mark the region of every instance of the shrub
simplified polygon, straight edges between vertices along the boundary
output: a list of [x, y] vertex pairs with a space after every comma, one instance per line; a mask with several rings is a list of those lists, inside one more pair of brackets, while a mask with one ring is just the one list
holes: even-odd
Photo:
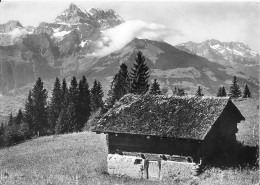
[[83, 130], [85, 131], [89, 131], [92, 126], [97, 122], [100, 117], [101, 109], [96, 110], [98, 111], [92, 113], [89, 118], [87, 122], [86, 121], [85, 126]]

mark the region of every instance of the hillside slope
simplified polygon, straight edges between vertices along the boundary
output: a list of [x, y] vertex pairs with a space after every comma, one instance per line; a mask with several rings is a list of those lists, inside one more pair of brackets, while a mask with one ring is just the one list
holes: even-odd
[[[0, 150], [0, 160], [1, 172], [0, 184], [10, 185], [13, 184], [25, 185], [36, 184], [44, 184], [67, 185], [76, 184], [76, 176], [79, 184], [89, 184], [93, 185], [100, 184], [122, 184], [129, 185], [135, 184], [148, 185], [159, 184], [156, 182], [119, 177], [109, 176], [106, 171], [107, 167], [106, 159], [107, 153], [105, 134], [97, 134], [89, 132], [83, 132], [81, 133], [69, 134], [58, 136], [54, 136], [42, 137], [25, 142], [16, 146]], [[206, 171], [197, 178], [183, 179], [169, 179], [160, 184], [196, 184], [204, 185], [213, 184], [218, 185], [243, 184], [255, 184], [259, 181], [258, 170], [246, 169], [242, 170], [238, 169], [225, 169], [213, 168]], [[239, 123], [238, 139], [247, 143], [251, 141], [258, 143], [258, 134], [259, 128], [258, 124], [259, 120], [258, 109], [256, 109], [256, 101], [250, 100], [246, 101], [240, 101], [235, 103], [247, 120]], [[9, 175], [4, 177], [5, 172]]]
[[[106, 160], [107, 152], [105, 135], [96, 135], [95, 133], [83, 132], [84, 133], [71, 134], [56, 136], [43, 137], [31, 140], [16, 146], [1, 150], [0, 155], [0, 163], [1, 169], [8, 173], [8, 177], [0, 179], [0, 184], [10, 185], [11, 184], [27, 185], [32, 184], [44, 184], [67, 185], [76, 184], [76, 180], [81, 184], [121, 184], [126, 178], [117, 178], [107, 175], [106, 170]], [[129, 184], [143, 184], [147, 185], [156, 183], [147, 182], [138, 180], [131, 180]]]

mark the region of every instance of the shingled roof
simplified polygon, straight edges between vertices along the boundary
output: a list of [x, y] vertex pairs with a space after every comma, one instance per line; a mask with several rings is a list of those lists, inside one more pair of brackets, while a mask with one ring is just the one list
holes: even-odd
[[[188, 139], [203, 140], [211, 128], [223, 111], [227, 104], [232, 102], [229, 98], [225, 97], [180, 97], [176, 96], [168, 97], [161, 95], [153, 96], [155, 95], [139, 95], [127, 94], [116, 103], [113, 108], [108, 111], [97, 123], [91, 130], [95, 132], [112, 133], [121, 133], [145, 135], [165, 137], [183, 138]], [[244, 118], [237, 108], [235, 107], [240, 120], [244, 120]]]

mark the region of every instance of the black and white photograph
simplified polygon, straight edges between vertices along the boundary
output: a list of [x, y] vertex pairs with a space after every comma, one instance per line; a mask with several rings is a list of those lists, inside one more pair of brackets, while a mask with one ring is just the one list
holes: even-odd
[[161, 1], [157, 0], [53, 0], [0, 0], [0, 185], [236, 185], [259, 185], [259, 129], [260, 61], [260, 2], [256, 0], [210, 1], [188, 0], [184, 1], [172, 0]]

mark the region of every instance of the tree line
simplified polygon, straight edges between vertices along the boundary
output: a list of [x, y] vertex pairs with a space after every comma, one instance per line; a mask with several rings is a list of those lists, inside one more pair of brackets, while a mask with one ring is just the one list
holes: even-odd
[[[252, 98], [251, 92], [249, 89], [248, 85], [246, 83], [243, 93], [238, 83], [237, 77], [235, 76], [234, 76], [231, 84], [229, 93], [227, 93], [225, 88], [224, 86], [220, 86], [216, 95], [218, 97], [224, 97], [228, 96], [233, 99], [240, 98], [240, 97], [245, 98]], [[160, 86], [156, 79], [155, 78], [151, 86], [150, 93], [153, 94], [165, 94], [160, 90]], [[173, 95], [179, 96], [183, 96], [187, 95], [187, 94], [183, 88], [175, 87], [173, 93]], [[196, 91], [195, 95], [198, 96], [204, 96], [204, 94], [201, 86], [198, 86], [198, 88]]]
[[104, 103], [103, 98], [104, 94], [102, 88], [101, 83], [96, 80], [95, 79], [91, 90], [84, 75], [78, 83], [76, 77], [73, 77], [68, 88], [67, 82], [64, 78], [62, 82], [57, 78], [56, 78], [49, 103], [47, 102], [48, 96], [48, 91], [44, 88], [42, 78], [38, 78], [32, 89], [29, 93], [23, 110], [20, 109], [14, 117], [11, 113], [7, 124], [1, 124], [0, 131], [0, 146], [9, 146], [31, 138], [45, 135], [69, 133], [82, 131], [91, 114], [99, 110], [104, 113], [115, 104], [114, 103], [127, 93], [132, 93], [139, 94], [146, 93], [149, 89], [148, 78], [149, 80], [149, 69], [145, 62], [145, 58], [140, 51], [138, 52], [135, 59], [136, 62], [129, 75], [127, 67], [125, 64], [121, 64], [119, 72], [114, 77], [109, 90], [107, 99]]
[[[252, 97], [251, 92], [249, 89], [248, 85], [246, 84], [242, 95], [242, 91], [238, 83], [237, 77], [235, 76], [234, 75], [231, 86], [230, 85], [230, 89], [228, 95], [224, 86], [220, 86], [216, 95], [218, 97], [224, 97], [228, 96], [233, 99], [239, 98], [241, 97], [246, 98], [250, 98]], [[202, 88], [199, 85], [196, 93], [197, 96], [203, 96]]]
[[[41, 78], [38, 78], [32, 89], [29, 93], [23, 111], [20, 109], [14, 117], [11, 113], [7, 124], [1, 124], [0, 131], [0, 146], [9, 146], [22, 141], [38, 136], [56, 134], [61, 134], [82, 131], [91, 114], [100, 110], [100, 114], [104, 114], [119, 100], [127, 93], [140, 94], [148, 93], [154, 95], [167, 94], [167, 89], [163, 88], [161, 89], [159, 84], [155, 78], [150, 86], [148, 82], [149, 78], [149, 70], [142, 52], [138, 52], [135, 58], [135, 62], [130, 73], [126, 64], [122, 63], [118, 72], [113, 78], [108, 93], [107, 99], [103, 102], [103, 97], [104, 95], [100, 81], [94, 80], [93, 85], [90, 89], [87, 80], [84, 75], [78, 83], [76, 77], [73, 77], [68, 87], [65, 77], [61, 83], [58, 77], [56, 78], [49, 103], [47, 102], [48, 96], [48, 92], [44, 87]], [[235, 75], [230, 88], [229, 96], [232, 98], [237, 98], [242, 96], [242, 93], [237, 81]], [[174, 95], [181, 96], [185, 96], [186, 94], [184, 89], [179, 87], [175, 87], [173, 93]], [[220, 86], [216, 96], [220, 97], [227, 96], [224, 86]], [[251, 92], [246, 84], [243, 94], [244, 98], [251, 98]], [[199, 86], [196, 92], [196, 96], [204, 96], [201, 86]]]
[[9, 146], [37, 136], [56, 134], [60, 134], [83, 131], [82, 130], [91, 113], [103, 106], [103, 93], [101, 85], [96, 79], [91, 90], [84, 75], [78, 83], [76, 77], [72, 77], [69, 88], [65, 79], [61, 82], [57, 77], [54, 83], [54, 87], [52, 91], [52, 95], [49, 102], [47, 102], [48, 94], [47, 90], [44, 87], [41, 78], [38, 78], [32, 89], [29, 93], [23, 111], [20, 108], [18, 112], [14, 117], [11, 113], [7, 124], [1, 124], [0, 131], [0, 146]]

